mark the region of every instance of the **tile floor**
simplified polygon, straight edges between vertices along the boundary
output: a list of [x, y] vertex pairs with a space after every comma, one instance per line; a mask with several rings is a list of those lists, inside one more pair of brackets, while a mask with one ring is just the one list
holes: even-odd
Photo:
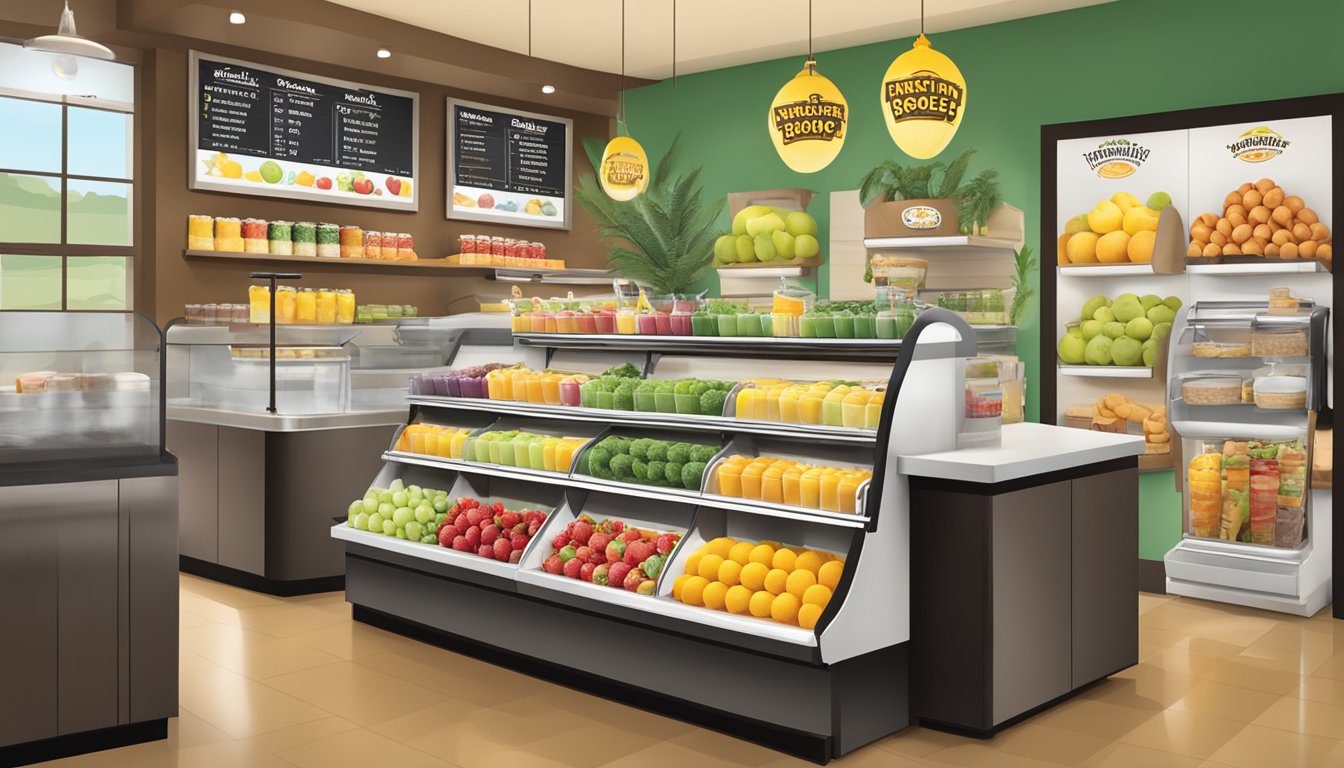
[[[558, 768], [717, 768], [731, 766], [766, 768], [810, 765], [764, 748], [524, 676], [352, 622], [342, 593], [281, 600], [184, 575], [181, 579], [180, 716], [171, 721], [168, 740], [46, 764], [50, 766], [289, 768]], [[833, 763], [847, 768], [981, 766], [1000, 768], [1083, 766], [1138, 768], [1238, 768], [1344, 766], [1344, 623], [1331, 620], [1328, 609], [1310, 620], [1185, 599], [1140, 595], [1140, 665], [985, 742], [913, 727]]]

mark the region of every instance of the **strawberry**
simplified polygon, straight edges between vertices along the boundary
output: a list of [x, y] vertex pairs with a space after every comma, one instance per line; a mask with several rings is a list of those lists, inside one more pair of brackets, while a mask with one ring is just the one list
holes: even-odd
[[582, 545], [587, 545], [594, 532], [592, 524], [582, 520], [575, 523], [571, 532], [571, 538], [577, 541]]
[[594, 552], [594, 551], [590, 546], [582, 545], [576, 548], [576, 558], [583, 562], [591, 562]]
[[655, 593], [656, 581], [653, 579], [643, 579], [637, 586], [636, 593], [643, 595], [652, 595]]
[[639, 540], [641, 537], [639, 529], [630, 528], [625, 530], [620, 536], [620, 539], [628, 543]]
[[564, 563], [562, 571], [564, 576], [577, 580], [580, 576], [582, 567], [585, 563], [577, 558], [574, 558]]
[[629, 544], [626, 549], [623, 559], [625, 563], [632, 566], [636, 566], [655, 553], [654, 545], [644, 540], [637, 540]]
[[481, 546], [481, 533], [479, 528], [473, 525], [467, 529], [464, 535], [473, 551], [477, 549]]
[[625, 529], [625, 525], [623, 521], [616, 520], [618, 521], [612, 521], [611, 532], [617, 535], [622, 534]]
[[564, 564], [558, 555], [551, 555], [545, 559], [542, 566], [543, 570], [548, 573], [555, 574], [562, 574], [564, 566]]
[[477, 551], [478, 556], [487, 559], [494, 559], [494, 550], [493, 546], [481, 544]]
[[443, 525], [438, 529], [438, 542], [441, 547], [448, 548], [452, 546], [453, 538], [457, 535], [454, 526]]
[[529, 524], [533, 522], [544, 523], [547, 518], [547, 513], [540, 510], [531, 510], [528, 514], [527, 521]]
[[493, 556], [495, 560], [502, 562], [507, 561], [513, 550], [510, 541], [506, 538], [500, 537], [495, 539], [493, 546]]
[[514, 549], [510, 554], [508, 560], [509, 564], [517, 564], [520, 562], [522, 554], [523, 554], [522, 550]]
[[515, 534], [510, 537], [509, 541], [512, 549], [515, 551], [521, 551], [525, 549], [530, 540], [527, 536], [520, 534]]
[[635, 592], [641, 582], [645, 581], [646, 579], [642, 572], [637, 569], [632, 569], [627, 574], [621, 585], [628, 591]]
[[608, 575], [609, 585], [619, 587], [623, 586], [624, 582], [628, 575], [633, 569], [628, 565], [622, 562], [614, 562], [609, 566]]
[[533, 521], [528, 524], [526, 531], [528, 536], [535, 535], [539, 530], [541, 526], [543, 521]]
[[600, 553], [604, 553], [612, 538], [609, 534], [599, 531], [594, 533], [588, 542], [588, 546]]
[[655, 541], [655, 546], [657, 554], [665, 555], [669, 554], [676, 544], [678, 539], [674, 534], [661, 534]]
[[479, 509], [471, 509], [466, 514], [468, 520], [472, 526], [478, 526], [482, 520], [483, 514]]
[[621, 562], [628, 545], [623, 540], [617, 539], [610, 542], [605, 549], [604, 555], [607, 561], [613, 563]]
[[493, 511], [498, 514], [504, 513], [505, 509], [503, 502], [498, 501], [493, 504]]
[[470, 551], [470, 547], [465, 536], [458, 535], [453, 539], [452, 548], [457, 551]]
[[466, 512], [463, 512], [458, 514], [454, 521], [454, 526], [459, 528], [463, 532], [472, 525]]
[[593, 582], [593, 575], [597, 567], [597, 565], [591, 562], [585, 562], [580, 568], [579, 577], [582, 581], [589, 582]]
[[519, 522], [510, 529], [511, 535], [527, 535], [528, 525], [524, 522]]
[[598, 564], [595, 568], [592, 574], [592, 583], [598, 585], [605, 586], [609, 584], [609, 568], [611, 567], [606, 564]]
[[601, 564], [607, 562], [604, 551], [593, 549], [590, 546], [589, 549], [592, 551], [587, 561], [596, 564]]
[[551, 544], [552, 548], [556, 549], [560, 549], [566, 546], [570, 540], [567, 532], [563, 532], [559, 533], [552, 539]]
[[488, 524], [481, 529], [481, 543], [484, 545], [492, 545], [499, 538], [500, 532], [498, 525], [492, 524]]
[[499, 517], [499, 525], [503, 528], [513, 528], [519, 521], [518, 513], [513, 512], [504, 512]]

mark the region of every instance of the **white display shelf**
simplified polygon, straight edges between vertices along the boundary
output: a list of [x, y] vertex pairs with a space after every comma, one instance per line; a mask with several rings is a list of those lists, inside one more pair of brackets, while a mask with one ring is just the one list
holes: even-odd
[[802, 353], [843, 354], [846, 358], [894, 360], [901, 349], [901, 339], [870, 339], [743, 336], [722, 337], [714, 336], [662, 336], [601, 334], [513, 333], [515, 344], [522, 346], [563, 349], [598, 350], [633, 350], [641, 352], [706, 354], [734, 356], [747, 356], [763, 352], [796, 354]]
[[[485, 558], [436, 545], [431, 545], [359, 530], [342, 523], [331, 527], [332, 538], [417, 558], [427, 560], [512, 580], [518, 569], [518, 565]], [[534, 536], [529, 547], [539, 538]]]
[[1113, 378], [1150, 379], [1154, 378], [1153, 369], [1145, 366], [1086, 365], [1076, 365], [1059, 363], [1058, 370], [1060, 375], [1087, 378]]
[[805, 508], [769, 505], [736, 498], [707, 495], [700, 492], [611, 481], [577, 473], [566, 474], [533, 470], [519, 467], [471, 462], [388, 450], [382, 455], [383, 460], [405, 464], [446, 469], [471, 474], [503, 478], [531, 480], [551, 484], [617, 494], [631, 497], [726, 508], [759, 515], [841, 527], [862, 528], [867, 525], [868, 517]]
[[409, 404], [425, 407], [507, 414], [542, 418], [603, 423], [617, 423], [630, 426], [679, 428], [708, 432], [728, 432], [796, 439], [866, 444], [872, 444], [876, 438], [876, 430], [759, 421], [722, 417], [636, 411], [614, 411], [605, 409], [559, 406], [513, 401], [421, 395], [411, 395], [406, 399]]
[[1067, 266], [1057, 266], [1058, 276], [1081, 277], [1108, 277], [1131, 276], [1160, 276], [1165, 277], [1170, 275], [1160, 275], [1154, 270], [1153, 265], [1149, 264], [1094, 264]]
[[1185, 267], [1188, 273], [1198, 275], [1268, 275], [1321, 273], [1327, 271], [1318, 261], [1306, 260], [1304, 261], [1287, 261], [1234, 264], [1190, 264]]
[[936, 251], [939, 257], [964, 257], [989, 255], [996, 252], [1015, 251], [1020, 245], [1020, 241], [1007, 238], [978, 235], [956, 235], [952, 236], [928, 236], [865, 238], [863, 242], [865, 248], [870, 250], [893, 249], [912, 249]]

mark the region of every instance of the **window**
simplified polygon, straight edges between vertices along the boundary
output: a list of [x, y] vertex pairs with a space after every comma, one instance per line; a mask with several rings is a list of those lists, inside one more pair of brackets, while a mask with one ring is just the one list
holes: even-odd
[[130, 284], [134, 254], [133, 117], [128, 106], [70, 97], [54, 101], [27, 95], [0, 95], [0, 310], [122, 310], [131, 308]]

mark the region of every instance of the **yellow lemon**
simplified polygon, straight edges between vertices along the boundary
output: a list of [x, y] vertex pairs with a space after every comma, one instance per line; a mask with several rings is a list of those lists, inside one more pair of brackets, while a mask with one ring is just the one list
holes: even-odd
[[723, 558], [715, 554], [709, 554], [704, 556], [699, 562], [697, 570], [698, 575], [707, 580], [716, 580], [720, 567], [724, 562]]
[[750, 589], [741, 585], [729, 587], [725, 595], [724, 602], [725, 607], [730, 613], [737, 614], [746, 614], [749, 610], [749, 606], [753, 593]]
[[725, 605], [725, 597], [728, 590], [728, 586], [718, 581], [707, 584], [702, 591], [702, 600], [705, 607], [716, 610], [722, 610]]
[[740, 575], [744, 567], [734, 560], [725, 560], [719, 567], [717, 575], [717, 580], [728, 586], [733, 586], [740, 583]]
[[1110, 200], [1101, 200], [1088, 214], [1088, 221], [1089, 227], [1094, 233], [1103, 234], [1121, 229], [1124, 213], [1119, 206]]
[[837, 560], [833, 560], [822, 565], [818, 573], [818, 583], [833, 591], [835, 590], [837, 586], [843, 571], [843, 562]]
[[726, 559], [734, 561], [743, 566], [747, 565], [751, 560], [750, 556], [756, 547], [750, 542], [739, 542], [732, 546]]
[[753, 593], [749, 601], [749, 610], [752, 616], [760, 618], [766, 618], [771, 616], [773, 603], [776, 596], [766, 591], [758, 591]]
[[[235, 161], [229, 160], [224, 160], [219, 164], [219, 169], [223, 177], [236, 179], [242, 177], [243, 173], [241, 164]], [[258, 172], [256, 181], [260, 179], [260, 175]]]
[[674, 599], [681, 600], [685, 583], [690, 579], [695, 577], [689, 574], [683, 574], [675, 579], [673, 584], [672, 593]]
[[771, 616], [775, 621], [786, 624], [797, 624], [797, 614], [802, 602], [794, 594], [786, 593], [776, 597], [771, 606]]
[[769, 571], [768, 566], [758, 562], [752, 562], [742, 568], [739, 577], [740, 584], [753, 591], [758, 591], [763, 589], [765, 580]]
[[709, 552], [718, 556], [723, 559], [729, 559], [732, 549], [738, 542], [732, 538], [720, 537], [709, 542], [708, 547]]
[[791, 571], [795, 568], [796, 555], [791, 549], [778, 549], [774, 554], [772, 562], [772, 567], [786, 571]]
[[1142, 205], [1126, 209], [1123, 219], [1122, 227], [1125, 232], [1132, 235], [1143, 230], [1156, 231], [1159, 213]]
[[705, 554], [697, 550], [686, 559], [685, 572], [688, 574], [698, 574], [699, 570], [699, 565]]
[[797, 618], [799, 626], [805, 629], [814, 629], [823, 609], [819, 606], [810, 604], [803, 604], [798, 611]]
[[1098, 241], [1096, 247], [1096, 255], [1098, 260], [1103, 263], [1124, 263], [1129, 261], [1127, 250], [1129, 241], [1131, 236], [1122, 230], [1116, 230], [1103, 235]]
[[815, 575], [819, 574], [819, 570], [824, 561], [822, 557], [816, 552], [806, 550], [797, 556], [795, 563], [795, 570], [805, 570], [810, 571]]
[[[259, 171], [249, 171], [242, 174], [242, 178], [250, 182], [260, 183], [263, 180]], [[236, 176], [230, 178], [237, 178]]]
[[762, 564], [768, 567], [772, 565], [773, 559], [775, 552], [775, 548], [767, 543], [762, 543], [755, 546], [750, 552], [749, 561]]
[[812, 571], [799, 568], [789, 574], [786, 580], [786, 588], [788, 592], [801, 600], [806, 590], [810, 587], [816, 585], [816, 576]]
[[1117, 192], [1109, 199], [1120, 208], [1122, 212], [1126, 212], [1132, 208], [1139, 207], [1144, 207], [1142, 203], [1134, 194], [1127, 192]]
[[802, 602], [806, 605], [816, 605], [824, 608], [828, 603], [832, 595], [832, 590], [821, 584], [814, 584], [805, 590], [802, 597]]
[[1096, 250], [1099, 237], [1095, 232], [1080, 232], [1072, 235], [1068, 240], [1066, 246], [1066, 254], [1070, 262], [1075, 264], [1084, 263], [1094, 263], [1098, 261]]
[[781, 569], [772, 569], [766, 576], [764, 580], [764, 586], [767, 591], [777, 595], [786, 591], [789, 573]]
[[1127, 246], [1127, 254], [1130, 262], [1143, 264], [1150, 263], [1152, 259], [1156, 234], [1154, 230], [1140, 230], [1131, 237]]
[[703, 604], [703, 592], [710, 582], [700, 577], [696, 576], [692, 576], [683, 584], [681, 601], [686, 604], [698, 606]]

